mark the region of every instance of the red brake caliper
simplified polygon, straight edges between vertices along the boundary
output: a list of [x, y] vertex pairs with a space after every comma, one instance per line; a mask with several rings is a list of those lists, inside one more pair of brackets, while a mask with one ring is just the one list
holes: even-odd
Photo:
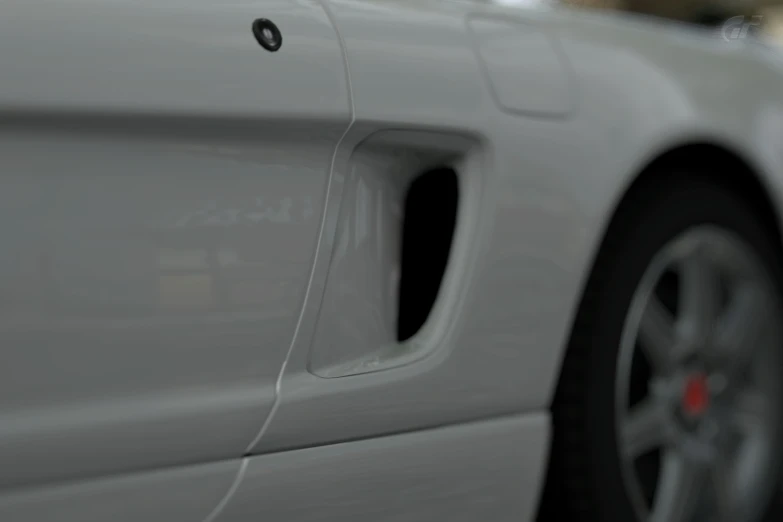
[[699, 373], [689, 376], [686, 381], [682, 401], [682, 409], [685, 414], [691, 416], [699, 416], [709, 407], [710, 397], [707, 376]]

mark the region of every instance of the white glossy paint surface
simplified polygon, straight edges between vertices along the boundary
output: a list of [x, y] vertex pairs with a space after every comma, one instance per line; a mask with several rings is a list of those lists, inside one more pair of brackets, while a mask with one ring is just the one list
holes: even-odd
[[0, 518], [6, 522], [129, 522], [137, 522], [141, 520], [160, 520], [163, 516], [167, 522], [189, 522], [207, 520], [215, 507], [231, 488], [243, 464], [237, 460], [152, 471], [118, 477], [64, 484], [0, 494]]
[[[350, 120], [348, 89], [338, 37], [321, 6], [315, 2], [280, 0], [227, 5], [220, 2], [55, 1], [3, 2], [0, 24], [0, 170], [3, 182], [0, 200], [4, 253], [0, 258], [0, 487], [13, 487], [167, 466], [241, 457], [274, 404], [276, 381], [288, 349], [309, 280], [333, 151]], [[275, 54], [264, 51], [252, 37], [251, 22], [262, 15], [275, 20], [285, 33], [285, 47]]]
[[[3, 72], [3, 88], [0, 92], [0, 106], [46, 110], [80, 109], [160, 114], [183, 113], [189, 115], [208, 113], [243, 118], [295, 118], [307, 121], [347, 116], [346, 87], [342, 59], [334, 31], [317, 0], [252, 0], [226, 3], [213, 0], [68, 0], [3, 0], [3, 15], [0, 19], [0, 68]], [[274, 55], [262, 50], [250, 31], [253, 20], [265, 17], [273, 20], [284, 35], [285, 48]]]
[[[324, 0], [326, 11], [314, 0], [261, 0], [226, 4], [215, 0], [103, 1], [3, 0], [0, 24], [0, 116], [1, 234], [7, 251], [0, 259], [0, 346], [0, 486], [20, 486], [239, 457], [249, 445], [252, 453], [280, 452], [248, 459], [248, 476], [234, 475], [238, 489], [204, 496], [230, 522], [281, 512], [306, 520], [360, 519], [391, 498], [380, 489], [352, 504], [350, 487], [375, 472], [378, 486], [397, 484], [429, 441], [387, 435], [525, 413], [537, 422], [519, 424], [514, 440], [529, 440], [537, 458], [546, 450], [542, 428], [582, 288], [614, 207], [633, 178], [654, 158], [673, 147], [694, 142], [717, 143], [748, 161], [779, 204], [783, 199], [780, 59], [754, 45], [734, 45], [683, 29], [555, 11], [532, 11], [450, 1]], [[362, 180], [386, 187], [428, 163], [453, 165], [459, 172], [461, 200], [453, 252], [433, 315], [423, 331], [404, 347], [390, 341], [388, 277], [394, 273], [393, 233], [358, 242], [361, 217], [373, 215], [393, 232], [392, 193], [374, 199], [360, 195]], [[482, 461], [459, 453], [436, 454], [430, 471], [450, 473], [450, 465], [474, 469], [481, 491], [501, 491], [512, 478], [540, 486], [544, 470], [529, 452], [518, 456], [530, 466], [497, 476], [481, 474]], [[475, 45], [494, 58], [493, 30], [469, 31], [470, 17], [535, 28], [557, 52], [542, 52], [541, 39], [526, 40], [513, 30], [500, 44], [519, 53], [484, 70]], [[442, 491], [418, 491], [420, 501], [396, 506], [395, 519], [416, 519], [423, 513], [458, 519], [464, 504], [435, 504]], [[250, 36], [250, 23], [257, 17], [273, 18], [284, 34], [283, 48], [274, 55], [263, 51]], [[63, 520], [80, 520], [81, 509], [118, 502], [109, 494], [69, 505], [41, 494], [41, 510], [63, 505]], [[346, 474], [345, 486], [304, 461], [295, 447], [326, 446], [311, 454]], [[188, 499], [195, 486], [186, 480], [154, 495], [151, 477], [137, 476], [150, 497]], [[535, 508], [535, 493], [520, 498], [502, 495], [514, 520], [527, 520]], [[513, 89], [529, 67], [556, 80], [552, 88]], [[325, 445], [366, 438], [378, 440], [344, 444], [350, 461]], [[373, 307], [381, 312], [383, 328], [371, 328], [366, 318]], [[264, 497], [272, 493], [275, 510], [265, 511]], [[354, 300], [339, 299], [348, 288], [359, 292]], [[492, 453], [466, 438], [464, 447]], [[319, 513], [333, 499], [346, 502]]]
[[573, 110], [575, 92], [574, 81], [570, 73], [571, 66], [560, 49], [559, 42], [535, 25], [505, 20], [501, 17], [472, 16], [467, 21], [481, 65], [495, 99], [503, 110], [525, 116], [542, 116], [565, 117]]
[[231, 501], [214, 522], [244, 522], [268, 518], [293, 522], [368, 521], [401, 522], [414, 520], [468, 522], [479, 520], [506, 521], [530, 520], [534, 513], [540, 486], [538, 476], [544, 466], [549, 434], [547, 415], [539, 414], [522, 417], [512, 417], [465, 425], [255, 457], [249, 459], [244, 479]]

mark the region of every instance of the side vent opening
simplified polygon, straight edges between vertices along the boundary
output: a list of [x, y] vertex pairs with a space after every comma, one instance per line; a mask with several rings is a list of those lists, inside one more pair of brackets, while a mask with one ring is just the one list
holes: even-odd
[[405, 198], [402, 231], [401, 264], [397, 329], [398, 342], [406, 341], [415, 335], [425, 323], [433, 307], [439, 291], [449, 257], [455, 228], [459, 195], [457, 173], [451, 168], [441, 168], [428, 171], [414, 179], [409, 187]]

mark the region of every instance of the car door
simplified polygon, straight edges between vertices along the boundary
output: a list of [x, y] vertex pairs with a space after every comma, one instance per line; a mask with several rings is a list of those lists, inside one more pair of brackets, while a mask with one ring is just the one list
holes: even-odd
[[[338, 38], [322, 6], [311, 0], [271, 0], [227, 3], [219, 0], [12, 0], [3, 4], [0, 22], [0, 235], [4, 243], [0, 260], [0, 488], [13, 488], [240, 457], [258, 432], [274, 402], [276, 380], [286, 356], [308, 286], [334, 149], [351, 118], [345, 70]], [[278, 30], [283, 46], [272, 45]]]

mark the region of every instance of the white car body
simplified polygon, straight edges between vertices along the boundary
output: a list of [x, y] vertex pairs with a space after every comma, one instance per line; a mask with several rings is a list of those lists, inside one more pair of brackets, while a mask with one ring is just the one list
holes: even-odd
[[[1, 0], [0, 5], [0, 208], [4, 253], [0, 261], [0, 520], [5, 522], [165, 520], [171, 522], [406, 520], [533, 520], [544, 483], [551, 434], [549, 409], [580, 297], [608, 224], [623, 194], [648, 165], [674, 151], [700, 161], [737, 161], [736, 177], [763, 188], [772, 208], [783, 203], [783, 85], [774, 52], [749, 41], [730, 42], [693, 29], [573, 11], [500, 7], [471, 2], [377, 0]], [[399, 273], [397, 238], [403, 182], [432, 165], [453, 167], [459, 176], [460, 197], [455, 236], [440, 292], [426, 326], [400, 347], [393, 334], [395, 295], [384, 290]], [[256, 43], [250, 26], [257, 17], [274, 21], [284, 38], [280, 50], [271, 54]]]

